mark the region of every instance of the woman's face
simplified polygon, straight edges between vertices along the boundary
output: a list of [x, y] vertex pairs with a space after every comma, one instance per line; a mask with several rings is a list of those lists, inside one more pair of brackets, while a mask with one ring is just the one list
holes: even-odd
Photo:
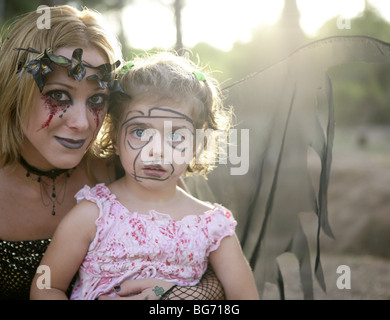
[[[21, 153], [24, 158], [32, 165], [42, 170], [49, 170], [55, 168], [71, 168], [77, 166], [85, 153], [96, 137], [107, 111], [108, 90], [100, 87], [97, 81], [85, 79], [90, 75], [95, 74], [97, 70], [86, 67], [86, 74], [80, 82], [69, 77], [65, 68], [53, 65], [53, 71], [48, 74], [42, 93], [36, 88], [34, 92], [32, 104], [33, 104], [31, 115], [23, 124], [23, 130], [26, 138]], [[94, 67], [109, 62], [105, 55], [92, 47], [83, 47], [82, 60]], [[71, 59], [75, 47], [65, 47], [53, 53], [61, 55]]]
[[194, 141], [195, 131], [191, 117], [186, 108], [182, 108], [179, 103], [172, 102], [156, 103], [150, 103], [147, 101], [143, 101], [130, 103], [120, 128], [117, 149], [119, 155], [123, 166], [128, 175], [136, 181], [146, 187], [158, 186], [163, 186], [162, 182], [171, 181], [176, 185], [176, 181], [185, 171], [189, 163], [193, 158], [194, 154]]

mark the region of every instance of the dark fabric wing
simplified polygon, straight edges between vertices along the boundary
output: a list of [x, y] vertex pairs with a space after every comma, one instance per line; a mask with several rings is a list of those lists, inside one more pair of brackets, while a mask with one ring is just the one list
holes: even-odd
[[[332, 85], [328, 72], [331, 67], [355, 62], [376, 63], [390, 63], [390, 44], [365, 36], [352, 36], [348, 37], [332, 37], [313, 42], [297, 50], [281, 61], [238, 82], [226, 87], [227, 103], [234, 106], [238, 120], [236, 141], [230, 141], [228, 156], [236, 161], [219, 164], [217, 169], [210, 175], [207, 182], [197, 178], [187, 179], [188, 186], [193, 193], [203, 199], [221, 203], [232, 210], [238, 222], [237, 233], [240, 239], [245, 253], [254, 271], [261, 294], [267, 281], [279, 285], [281, 298], [284, 298], [283, 283], [277, 260], [280, 255], [286, 252], [294, 254], [298, 260], [303, 294], [305, 299], [313, 299], [313, 287], [309, 245], [301, 224], [299, 216], [301, 212], [314, 212], [318, 217], [318, 225], [314, 273], [322, 289], [326, 290], [320, 259], [320, 234], [322, 230], [328, 237], [334, 237], [328, 221], [327, 202], [327, 193], [331, 166], [333, 141], [335, 126]], [[311, 151], [320, 163], [321, 170], [317, 176], [309, 169], [308, 156]], [[233, 145], [238, 144], [238, 152]], [[249, 141], [245, 140], [248, 132]]]

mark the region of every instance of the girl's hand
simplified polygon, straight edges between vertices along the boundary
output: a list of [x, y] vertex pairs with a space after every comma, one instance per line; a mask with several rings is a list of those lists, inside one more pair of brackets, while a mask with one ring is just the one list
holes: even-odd
[[170, 282], [158, 279], [152, 278], [144, 278], [146, 279], [128, 280], [124, 281], [121, 285], [115, 288], [116, 292], [120, 297], [101, 296], [97, 299], [102, 300], [158, 300], [162, 298], [160, 297], [175, 285]]

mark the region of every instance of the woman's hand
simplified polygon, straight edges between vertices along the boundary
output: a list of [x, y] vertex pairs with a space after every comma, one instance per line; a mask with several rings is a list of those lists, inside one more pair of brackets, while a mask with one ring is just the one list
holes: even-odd
[[160, 297], [175, 285], [170, 282], [158, 279], [152, 278], [144, 278], [146, 279], [128, 280], [124, 281], [121, 285], [115, 288], [116, 292], [120, 297], [100, 296], [97, 300], [158, 300], [162, 298]]

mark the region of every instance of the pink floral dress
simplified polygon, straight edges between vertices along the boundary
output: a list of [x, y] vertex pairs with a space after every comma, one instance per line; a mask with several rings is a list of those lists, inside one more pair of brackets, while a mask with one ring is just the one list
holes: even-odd
[[100, 211], [99, 216], [96, 221], [97, 233], [79, 270], [79, 274], [70, 299], [94, 299], [103, 294], [116, 296], [114, 288], [125, 280], [152, 277], [173, 282], [177, 285], [188, 286], [197, 285], [207, 267], [209, 253], [217, 249], [222, 239], [233, 234], [237, 224], [230, 211], [219, 205], [214, 205], [213, 209], [205, 212], [201, 215], [189, 215], [178, 221], [172, 219], [169, 215], [152, 210], [147, 214], [140, 214], [136, 212], [129, 212], [116, 198], [104, 184], [99, 184], [92, 188], [86, 186], [77, 193], [75, 197], [79, 201], [86, 199], [95, 203]]

